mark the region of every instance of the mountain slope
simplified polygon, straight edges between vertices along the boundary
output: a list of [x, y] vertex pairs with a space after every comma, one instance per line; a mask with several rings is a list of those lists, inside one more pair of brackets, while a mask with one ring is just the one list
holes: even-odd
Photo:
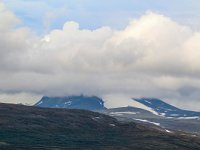
[[139, 108], [129, 107], [120, 107], [122, 108], [118, 108], [108, 109], [100, 111], [100, 112], [110, 116], [114, 117], [119, 120], [125, 122], [135, 122], [144, 124], [150, 126], [156, 126], [154, 125], [161, 127], [165, 129], [173, 130], [177, 130], [194, 133], [200, 133], [200, 120], [198, 119], [194, 119], [190, 118], [190, 120], [186, 119], [174, 118], [169, 118], [157, 115], [152, 114], [145, 110]]
[[106, 108], [110, 109], [114, 108], [127, 107], [133, 107], [142, 109], [150, 112], [156, 115], [158, 115], [158, 113], [151, 108], [139, 102], [135, 101], [131, 98], [123, 95], [110, 95], [103, 97], [104, 104]]
[[103, 150], [154, 150], [158, 149], [167, 150], [183, 150], [200, 149], [200, 138], [189, 134], [178, 132], [169, 133], [159, 128], [151, 128], [133, 123], [122, 123], [111, 117], [101, 114], [93, 112], [81, 110], [63, 109], [56, 109], [32, 107], [17, 105], [0, 104], [0, 150], [12, 150], [41, 149], [45, 150], [56, 149], [66, 150], [79, 149], [84, 150], [88, 149]]
[[200, 118], [200, 112], [189, 111], [187, 110], [183, 110], [171, 105], [166, 103], [163, 101], [159, 99], [153, 98], [141, 98], [139, 99], [132, 99], [134, 100], [140, 103], [141, 103], [157, 112], [158, 114], [162, 116], [169, 117], [185, 119], [193, 119], [197, 118], [196, 119]]

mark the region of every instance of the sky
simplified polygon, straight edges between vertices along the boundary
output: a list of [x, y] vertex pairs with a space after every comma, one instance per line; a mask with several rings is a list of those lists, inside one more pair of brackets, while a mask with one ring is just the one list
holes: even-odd
[[42, 95], [55, 96], [60, 96], [80, 94], [102, 96], [112, 94], [121, 94], [133, 97], [153, 97], [160, 98], [175, 105], [185, 109], [200, 110], [200, 10], [200, 1], [194, 0], [175, 0], [171, 1], [161, 0], [103, 0], [99, 1], [89, 0], [19, 0], [0, 0], [0, 91], [0, 102], [33, 104], [40, 99]]

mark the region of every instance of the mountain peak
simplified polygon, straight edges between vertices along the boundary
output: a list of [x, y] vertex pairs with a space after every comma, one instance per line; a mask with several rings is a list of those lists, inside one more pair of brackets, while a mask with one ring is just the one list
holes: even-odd
[[40, 101], [35, 104], [35, 106], [43, 107], [56, 108], [64, 108], [79, 109], [94, 110], [105, 109], [104, 106], [104, 101], [100, 98], [96, 96], [87, 96], [81, 95], [79, 96], [74, 96], [56, 97], [52, 97], [44, 96]]

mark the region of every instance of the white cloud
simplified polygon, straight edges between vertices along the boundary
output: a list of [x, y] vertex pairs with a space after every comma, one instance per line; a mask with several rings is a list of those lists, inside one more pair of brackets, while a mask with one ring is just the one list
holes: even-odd
[[8, 94], [3, 93], [5, 94], [0, 94], [0, 102], [3, 103], [14, 103], [18, 104], [22, 103], [28, 105], [36, 104], [34, 103], [39, 100], [39, 98], [40, 100], [42, 96], [40, 95], [36, 95], [32, 93], [7, 93]]
[[15, 24], [19, 22], [19, 21], [15, 16], [14, 14], [7, 10], [3, 4], [4, 3], [0, 3], [0, 19], [3, 20], [1, 24], [0, 25], [0, 29], [2, 33], [5, 29], [7, 31], [9, 29], [13, 27], [14, 27]]
[[[142, 96], [158, 97], [166, 99], [180, 99], [180, 104], [183, 101], [191, 101], [193, 108], [200, 109], [196, 107], [198, 100], [200, 85], [200, 64], [199, 60], [200, 50], [200, 32], [194, 31], [188, 27], [179, 24], [167, 17], [156, 13], [148, 12], [138, 19], [132, 20], [124, 30], [116, 30], [109, 27], [103, 27], [93, 30], [80, 29], [78, 23], [74, 22], [66, 22], [61, 30], [53, 30], [41, 38], [33, 34], [33, 32], [26, 28], [16, 28], [19, 19], [0, 3], [0, 16], [4, 21], [1, 23], [0, 30], [2, 34], [0, 34], [0, 63], [1, 67], [0, 74], [0, 91], [3, 93], [18, 93], [22, 92], [43, 95], [49, 95], [86, 94], [102, 95], [111, 94], [121, 94], [132, 95], [133, 97]], [[188, 90], [189, 94], [182, 94]]]

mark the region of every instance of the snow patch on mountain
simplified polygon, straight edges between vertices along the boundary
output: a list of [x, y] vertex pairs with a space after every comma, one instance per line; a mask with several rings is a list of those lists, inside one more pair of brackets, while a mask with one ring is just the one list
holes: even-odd
[[192, 117], [180, 117], [177, 119], [189, 119], [187, 120], [194, 119], [200, 119], [200, 117], [196, 116]]
[[42, 99], [37, 105], [41, 105], [43, 103]]
[[168, 133], [174, 133], [172, 131], [166, 129], [164, 130]]
[[63, 104], [67, 105], [71, 105], [72, 103], [72, 101], [68, 101]]
[[124, 115], [122, 114], [129, 115], [134, 115], [139, 113], [137, 112], [112, 112], [109, 114], [114, 116], [117, 115]]
[[139, 119], [133, 118], [134, 120], [143, 122], [153, 124], [157, 126], [160, 126], [160, 123], [150, 121], [142, 119]]

